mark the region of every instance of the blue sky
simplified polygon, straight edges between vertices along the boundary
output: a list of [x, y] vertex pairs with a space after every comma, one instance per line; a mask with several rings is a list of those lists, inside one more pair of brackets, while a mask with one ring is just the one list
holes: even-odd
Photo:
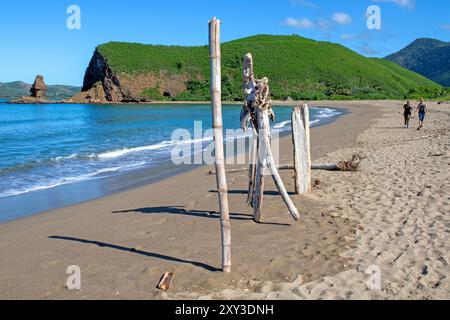
[[[385, 56], [402, 48], [419, 37], [431, 37], [450, 42], [450, 1], [446, 0], [264, 0], [257, 1], [237, 0], [163, 0], [129, 0], [125, 1], [85, 0], [44, 0], [38, 1], [25, 0], [3, 2], [0, 6], [0, 82], [20, 80], [32, 82], [36, 74], [43, 74], [48, 84], [64, 84], [81, 85], [84, 73], [94, 49], [98, 44], [110, 41], [126, 41], [153, 44], [207, 45], [207, 20], [215, 15], [223, 21], [222, 40], [226, 41], [260, 33], [273, 34], [296, 34], [313, 39], [340, 43], [366, 56]], [[381, 8], [382, 20], [382, 30], [367, 30], [365, 14], [368, 6], [375, 4]], [[81, 8], [81, 30], [69, 30], [66, 26], [66, 21], [69, 16], [66, 11], [71, 4]]]

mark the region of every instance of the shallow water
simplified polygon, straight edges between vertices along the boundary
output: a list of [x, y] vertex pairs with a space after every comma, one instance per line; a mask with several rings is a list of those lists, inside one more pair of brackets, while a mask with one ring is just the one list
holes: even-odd
[[[200, 145], [200, 150], [213, 140], [209, 135], [194, 136], [194, 121], [201, 121], [201, 133], [211, 128], [211, 107], [207, 105], [66, 105], [6, 105], [0, 105], [0, 146], [2, 153], [0, 160], [0, 200], [89, 181], [96, 185], [103, 179], [138, 170], [157, 168], [169, 172], [168, 166], [173, 148], [180, 145]], [[239, 119], [241, 107], [236, 105], [225, 105], [223, 109], [224, 129], [239, 129]], [[342, 112], [327, 108], [321, 109], [311, 108], [311, 124], [316, 125], [332, 121]], [[281, 132], [290, 130], [291, 107], [274, 107], [278, 119], [273, 127]], [[192, 137], [183, 141], [172, 141], [172, 132], [178, 129], [188, 130]], [[11, 206], [0, 206], [0, 222], [7, 216], [18, 214]], [[228, 137], [228, 141], [245, 136], [239, 133]], [[102, 196], [106, 192], [98, 192], [98, 196]], [[46, 210], [50, 207], [46, 205], [42, 210]]]

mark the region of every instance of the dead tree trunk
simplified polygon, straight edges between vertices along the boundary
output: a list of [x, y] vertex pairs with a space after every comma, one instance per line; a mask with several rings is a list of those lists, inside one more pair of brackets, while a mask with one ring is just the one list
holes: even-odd
[[269, 140], [270, 142], [270, 133], [267, 128], [267, 124], [270, 128], [269, 120], [266, 125], [264, 115], [260, 109], [256, 109], [256, 115], [258, 123], [258, 145], [257, 156], [255, 180], [254, 184], [255, 188], [253, 196], [253, 211], [254, 221], [258, 223], [260, 222], [261, 215], [261, 211], [263, 203], [264, 185], [265, 185], [264, 178], [267, 173], [267, 170], [269, 166], [268, 162], [269, 154], [269, 150], [267, 142]]
[[[258, 140], [257, 147], [257, 153], [256, 170], [251, 166], [250, 168], [251, 172], [249, 175], [251, 179], [248, 199], [252, 199], [254, 214], [254, 221], [260, 222], [264, 190], [264, 178], [268, 173], [272, 176], [279, 192], [288, 207], [291, 214], [295, 220], [299, 220], [299, 214], [288, 194], [279, 174], [271, 149], [271, 142], [270, 119], [274, 120], [275, 114], [273, 113], [269, 98], [270, 94], [267, 77], [260, 80], [255, 80], [253, 69], [253, 60], [251, 54], [247, 54], [244, 59], [243, 79], [245, 99], [244, 106], [241, 115], [241, 123], [244, 130], [248, 129], [248, 123], [251, 123]], [[253, 176], [253, 170], [255, 170], [255, 174]], [[254, 156], [252, 151], [252, 157]]]
[[[261, 125], [259, 133], [260, 139], [260, 143], [264, 145], [265, 147], [260, 155], [260, 156], [265, 158], [264, 164], [264, 168], [267, 173], [271, 175], [278, 190], [289, 210], [289, 211], [296, 222], [300, 217], [298, 211], [292, 201], [288, 194], [284, 184], [279, 173], [277, 166], [274, 159], [270, 145], [271, 138], [270, 131], [270, 125], [269, 116], [266, 110], [257, 110], [258, 121]], [[263, 191], [265, 190], [262, 190], [261, 197], [262, 199]]]
[[252, 206], [253, 208], [253, 198], [255, 190], [255, 181], [257, 164], [258, 154], [258, 138], [257, 134], [254, 129], [253, 131], [252, 142], [250, 153], [249, 175], [249, 184], [248, 191], [247, 206]]
[[215, 160], [217, 184], [219, 197], [220, 219], [221, 225], [222, 247], [222, 271], [226, 273], [231, 273], [231, 228], [228, 201], [228, 192], [226, 176], [224, 155], [223, 134], [222, 106], [221, 97], [221, 61], [220, 38], [220, 21], [214, 17], [209, 24], [210, 60], [211, 58], [211, 87], [213, 118], [213, 125], [215, 145]]
[[296, 193], [299, 194], [305, 194], [310, 192], [312, 188], [311, 179], [311, 163], [310, 140], [310, 130], [309, 109], [307, 105], [303, 103], [303, 105], [294, 109], [292, 115], [292, 134], [294, 150], [295, 185]]
[[[350, 161], [341, 161], [335, 164], [311, 164], [311, 170], [339, 171], [357, 171], [361, 162], [362, 158], [359, 154], [355, 154]], [[278, 166], [278, 170], [295, 170], [295, 165], [292, 165], [282, 165]], [[246, 168], [239, 169], [234, 169], [226, 171], [226, 173], [237, 173], [246, 172], [249, 170]], [[207, 174], [215, 176], [216, 172], [211, 171]]]

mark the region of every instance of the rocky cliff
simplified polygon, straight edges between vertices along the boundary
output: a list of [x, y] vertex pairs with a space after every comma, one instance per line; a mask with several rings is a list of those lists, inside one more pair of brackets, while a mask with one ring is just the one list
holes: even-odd
[[116, 73], [108, 63], [107, 59], [96, 49], [90, 62], [85, 74], [83, 83], [82, 92], [67, 100], [68, 102], [107, 103], [127, 103], [148, 102], [153, 100], [151, 97], [145, 94], [146, 90], [151, 90], [156, 91], [160, 98], [172, 98], [186, 90], [186, 86], [189, 76], [178, 74], [170, 74], [164, 70], [157, 72], [150, 72], [130, 74], [123, 72]]

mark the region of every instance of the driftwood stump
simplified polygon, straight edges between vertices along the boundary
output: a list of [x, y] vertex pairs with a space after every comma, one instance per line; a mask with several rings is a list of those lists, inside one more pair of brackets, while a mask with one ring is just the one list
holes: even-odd
[[303, 105], [294, 109], [292, 113], [292, 135], [294, 150], [295, 190], [297, 194], [305, 194], [310, 192], [312, 188], [311, 178], [312, 180], [311, 169], [310, 124], [309, 108], [305, 103]]
[[280, 175], [271, 150], [271, 135], [270, 120], [274, 121], [275, 117], [271, 104], [270, 97], [269, 81], [266, 77], [260, 80], [255, 80], [253, 65], [253, 59], [251, 54], [247, 54], [244, 59], [243, 78], [243, 83], [245, 98], [244, 105], [241, 114], [241, 126], [246, 131], [250, 122], [253, 129], [253, 145], [251, 151], [251, 162], [249, 172], [249, 189], [248, 204], [253, 206], [254, 214], [254, 218], [255, 222], [260, 222], [264, 190], [264, 179], [266, 175], [270, 174], [273, 178], [279, 192], [287, 206], [291, 214], [296, 221], [300, 218], [299, 213], [289, 196]]

